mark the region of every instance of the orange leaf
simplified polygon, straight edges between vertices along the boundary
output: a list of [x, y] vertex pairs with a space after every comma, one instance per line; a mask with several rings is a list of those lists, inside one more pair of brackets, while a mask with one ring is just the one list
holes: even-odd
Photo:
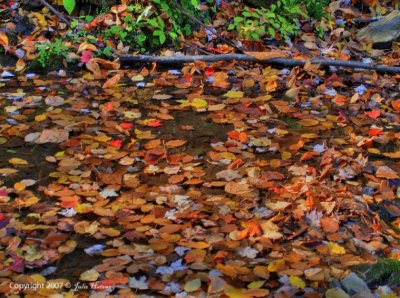
[[4, 46], [8, 46], [9, 42], [8, 36], [2, 31], [0, 31], [0, 44]]
[[400, 99], [397, 100], [392, 102], [392, 106], [396, 112], [400, 112]]
[[261, 228], [258, 222], [253, 220], [252, 220], [242, 223], [243, 227], [247, 228], [247, 232], [249, 237], [260, 235], [262, 232]]
[[69, 196], [61, 197], [60, 200], [61, 201], [60, 206], [63, 208], [72, 208], [76, 206], [78, 204], [80, 197], [76, 195], [71, 195], [73, 196]]
[[277, 50], [270, 50], [272, 51], [262, 52], [244, 52], [245, 54], [255, 58], [259, 60], [266, 60], [276, 58], [287, 58], [288, 56], [288, 55], [281, 51]]
[[118, 83], [121, 78], [121, 74], [117, 73], [119, 74], [117, 74], [110, 78], [104, 83], [103, 87], [104, 89], [111, 88], [115, 87]]
[[167, 142], [164, 144], [168, 147], [172, 147], [174, 148], [179, 147], [183, 145], [188, 141], [186, 140], [172, 140]]

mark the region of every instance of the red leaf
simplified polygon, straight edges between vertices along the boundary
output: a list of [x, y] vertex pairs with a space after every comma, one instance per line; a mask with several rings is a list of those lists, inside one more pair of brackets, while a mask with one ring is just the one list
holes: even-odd
[[133, 126], [133, 124], [129, 123], [120, 123], [120, 125], [119, 125], [122, 129], [126, 129], [127, 130], [132, 128]]
[[113, 147], [118, 147], [118, 148], [122, 146], [122, 141], [117, 139], [118, 140], [113, 140], [108, 142], [108, 146], [109, 145]]
[[380, 113], [381, 112], [377, 109], [373, 110], [369, 112], [365, 112], [365, 114], [369, 117], [373, 119], [377, 119], [379, 117]]
[[214, 68], [210, 67], [207, 67], [205, 70], [205, 74], [207, 77], [213, 75], [214, 73]]
[[19, 273], [23, 273], [25, 268], [25, 264], [24, 259], [17, 256], [14, 256], [12, 257], [13, 261], [12, 265], [9, 266], [9, 269], [15, 272]]
[[368, 133], [370, 134], [368, 135], [375, 136], [379, 136], [383, 134], [383, 130], [379, 128], [374, 128], [370, 129]]
[[88, 63], [93, 57], [91, 53], [91, 50], [85, 50], [87, 51], [83, 51], [80, 59], [81, 62]]
[[163, 123], [161, 121], [157, 120], [152, 120], [150, 121], [149, 121], [147, 125], [151, 127], [158, 127], [163, 125]]

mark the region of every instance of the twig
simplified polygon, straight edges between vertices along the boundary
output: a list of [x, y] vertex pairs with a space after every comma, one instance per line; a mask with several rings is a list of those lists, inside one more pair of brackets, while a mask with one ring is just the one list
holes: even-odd
[[195, 46], [192, 44], [182, 39], [178, 38], [177, 39], [178, 42], [183, 43], [189, 47], [193, 48], [194, 46], [196, 50], [201, 53], [205, 55], [210, 55], [211, 53], [201, 48], [197, 45]]
[[[167, 57], [143, 55], [133, 55], [121, 56], [119, 59], [122, 64], [143, 63], [155, 62], [159, 64], [181, 64], [199, 61], [209, 62], [224, 61], [229, 61], [233, 60], [249, 62], [256, 62], [264, 64], [276, 64], [290, 67], [291, 66], [304, 66], [307, 62], [306, 60], [302, 60], [287, 58], [257, 59], [251, 56], [243, 54], [223, 54], [219, 55], [214, 55], [182, 56]], [[358, 61], [350, 61], [327, 59], [310, 59], [311, 64], [319, 64], [323, 66], [330, 66], [343, 67], [355, 69], [365, 69], [374, 70], [379, 72], [396, 73], [400, 73], [400, 67], [383, 65], [375, 65]]]
[[205, 24], [198, 19], [194, 16], [187, 12], [177, 1], [178, 0], [174, 0], [175, 4], [176, 5], [178, 9], [180, 9], [183, 14], [187, 16], [195, 22], [208, 30], [213, 34], [214, 34], [225, 43], [230, 46], [234, 48], [241, 53], [243, 53], [243, 50], [230, 41], [226, 39], [213, 27]]
[[68, 27], [71, 27], [71, 25], [69, 21], [67, 20], [65, 16], [58, 11], [51, 5], [45, 0], [39, 0], [40, 3], [46, 7], [60, 20], [66, 24], [67, 24]]
[[369, 17], [367, 18], [353, 18], [351, 21], [355, 23], [369, 23], [373, 22], [378, 21], [384, 17]]

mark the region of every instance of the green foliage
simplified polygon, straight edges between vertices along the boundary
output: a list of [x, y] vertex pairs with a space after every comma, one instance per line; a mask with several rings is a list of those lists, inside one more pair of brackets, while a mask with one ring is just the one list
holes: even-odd
[[[310, 18], [315, 19], [319, 22], [322, 18], [327, 16], [325, 9], [331, 1], [327, 0], [317, 0], [319, 1], [311, 0], [305, 0], [303, 2], [307, 12]], [[301, 0], [296, 2], [301, 3]]]
[[369, 286], [390, 285], [396, 285], [396, 286], [400, 285], [400, 261], [395, 259], [380, 259], [377, 263], [373, 264], [364, 264], [355, 266], [354, 269], [368, 284]]
[[[325, 15], [324, 8], [329, 1], [327, 0], [308, 0], [304, 1], [298, 0], [279, 0], [268, 8], [253, 8], [245, 7], [242, 15], [234, 18], [232, 23], [228, 26], [228, 30], [236, 30], [241, 38], [245, 38], [254, 41], [259, 40], [264, 37], [268, 37], [275, 38], [277, 32], [278, 33], [287, 41], [292, 36], [296, 35], [300, 27], [298, 19], [302, 17], [306, 19], [313, 18], [319, 20]], [[318, 34], [322, 34], [319, 30]]]
[[75, 0], [63, 0], [63, 5], [65, 9], [68, 13], [69, 14], [73, 13], [72, 12], [75, 8], [76, 4]]
[[69, 48], [65, 45], [61, 39], [55, 39], [55, 41], [54, 42], [50, 42], [39, 44], [37, 47], [38, 52], [39, 56], [37, 60], [41, 65], [44, 68], [58, 59], [66, 58], [69, 52]]
[[[169, 41], [174, 42], [178, 36], [189, 36], [198, 26], [192, 19], [182, 13], [176, 6], [174, 0], [152, 0], [152, 6], [143, 7], [138, 4], [132, 4], [127, 8], [132, 14], [124, 18], [122, 25], [117, 26], [113, 26], [104, 31], [104, 35], [106, 39], [116, 39], [121, 41], [125, 44], [131, 46], [133, 50], [144, 52], [150, 47], [154, 49], [159, 47]], [[190, 1], [182, 1], [182, 7], [190, 14], [204, 21], [209, 13], [198, 10], [199, 0], [192, 0]]]

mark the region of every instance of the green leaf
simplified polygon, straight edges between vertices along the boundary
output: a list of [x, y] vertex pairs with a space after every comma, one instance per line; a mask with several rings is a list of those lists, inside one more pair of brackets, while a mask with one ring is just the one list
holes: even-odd
[[158, 26], [158, 24], [156, 20], [154, 19], [147, 19], [146, 21], [150, 26], [155, 27], [157, 28]]
[[67, 14], [71, 14], [74, 9], [76, 5], [76, 4], [75, 0], [63, 0], [63, 5], [66, 10], [69, 13]]
[[235, 25], [233, 24], [229, 24], [228, 28], [227, 28], [229, 31], [234, 29], [235, 27]]
[[234, 19], [234, 23], [238, 23], [244, 21], [244, 18], [240, 17], [235, 17]]
[[274, 37], [276, 32], [275, 31], [272, 27], [269, 27], [268, 29], [268, 33], [272, 36], [270, 37]]
[[173, 31], [169, 32], [169, 34], [171, 38], [171, 39], [175, 40], [178, 36], [179, 35], [175, 32], [171, 32]]
[[164, 31], [158, 30], [154, 31], [153, 34], [155, 36], [159, 36], [160, 45], [161, 44], [162, 44], [166, 41], [166, 37]]
[[184, 286], [184, 290], [187, 292], [193, 292], [198, 290], [201, 286], [201, 280], [199, 279], [193, 279], [195, 280], [188, 281]]
[[199, 1], [197, 0], [191, 0], [191, 4], [197, 9], [199, 6]]

